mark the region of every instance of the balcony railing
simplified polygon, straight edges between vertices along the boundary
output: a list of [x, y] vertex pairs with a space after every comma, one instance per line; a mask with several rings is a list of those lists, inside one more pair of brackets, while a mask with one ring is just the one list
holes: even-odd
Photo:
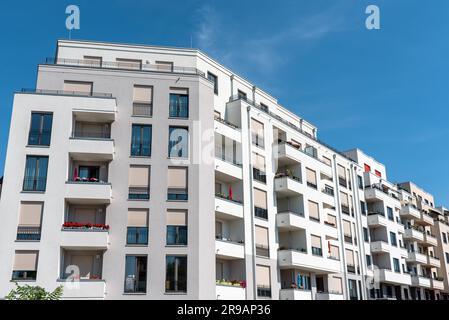
[[235, 199], [230, 197], [227, 195], [220, 193], [216, 193], [215, 196], [219, 198], [233, 202], [240, 204], [244, 203], [240, 200]]
[[19, 92], [29, 94], [31, 94], [54, 95], [73, 96], [91, 97], [102, 98], [113, 98], [112, 94], [110, 93], [90, 92], [76, 91], [56, 90], [40, 89], [36, 89], [24, 88]]
[[327, 187], [326, 187], [322, 189], [322, 192], [333, 197], [334, 196], [334, 192], [333, 188]]
[[255, 248], [256, 246], [256, 256], [265, 257], [269, 257], [269, 247], [265, 245], [259, 244], [256, 243]]
[[259, 218], [266, 219], [268, 219], [268, 213], [267, 209], [262, 208], [255, 206], [254, 208], [255, 216]]
[[347, 265], [347, 272], [350, 273], [356, 273], [356, 269], [355, 265]]
[[344, 235], [344, 241], [347, 243], [353, 244], [351, 243], [353, 243], [352, 236], [346, 235]]
[[302, 182], [301, 178], [294, 175], [290, 173], [286, 172], [278, 172], [277, 174], [276, 172], [275, 178], [281, 178], [286, 177], [290, 179], [294, 180], [300, 183], [302, 183]]
[[341, 211], [345, 214], [350, 215], [350, 210], [349, 206], [343, 205], [341, 205]]
[[260, 182], [265, 184], [266, 182], [266, 173], [258, 169], [253, 167], [253, 179]]
[[149, 200], [150, 196], [149, 188], [147, 187], [138, 187], [130, 186], [129, 189], [128, 198], [131, 200]]
[[39, 226], [23, 225], [19, 225], [17, 229], [17, 238], [15, 238], [19, 241], [39, 241], [41, 238], [41, 227]]
[[259, 286], [258, 284], [257, 289], [257, 296], [259, 297], [263, 297], [270, 298], [271, 296], [271, 287], [263, 286]]
[[72, 134], [71, 138], [74, 139], [109, 139], [112, 137], [111, 136], [110, 132], [93, 131], [89, 131], [83, 130], [81, 131], [74, 131]]
[[62, 65], [84, 67], [96, 68], [109, 69], [116, 69], [137, 71], [154, 72], [172, 73], [189, 74], [198, 75], [205, 78], [205, 73], [193, 67], [188, 67], [172, 66], [168, 67], [164, 65], [158, 64], [152, 64], [117, 62], [110, 61], [92, 62], [88, 60], [57, 58], [47, 58], [45, 64], [56, 65]]
[[316, 256], [321, 256], [323, 255], [322, 248], [317, 247], [313, 247], [312, 245], [312, 254]]
[[187, 201], [188, 199], [188, 194], [186, 189], [170, 189], [172, 188], [168, 189], [167, 198], [168, 200], [173, 201]]

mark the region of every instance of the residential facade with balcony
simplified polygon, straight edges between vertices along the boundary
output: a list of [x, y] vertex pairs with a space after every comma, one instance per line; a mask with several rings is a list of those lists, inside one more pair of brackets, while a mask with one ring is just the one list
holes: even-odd
[[[39, 66], [36, 87], [15, 93], [5, 168], [5, 180], [0, 206], [1, 225], [0, 242], [0, 296], [5, 296], [17, 281], [52, 289], [59, 285], [64, 286], [64, 299], [272, 299], [299, 300], [427, 299], [447, 297], [447, 267], [435, 267], [435, 259], [445, 255], [444, 240], [430, 235], [442, 233], [420, 211], [403, 203], [401, 194], [413, 194], [389, 182], [383, 165], [357, 149], [342, 153], [319, 140], [316, 127], [280, 105], [276, 99], [196, 49], [190, 49], [62, 40], [57, 43], [57, 54]], [[409, 270], [421, 265], [445, 279], [438, 291], [412, 295], [413, 278]], [[430, 234], [414, 235], [404, 223], [416, 219]], [[421, 258], [419, 247], [434, 253]], [[418, 243], [411, 252], [405, 244]], [[373, 288], [369, 283], [369, 278], [378, 282]], [[435, 279], [429, 279], [431, 290]]]

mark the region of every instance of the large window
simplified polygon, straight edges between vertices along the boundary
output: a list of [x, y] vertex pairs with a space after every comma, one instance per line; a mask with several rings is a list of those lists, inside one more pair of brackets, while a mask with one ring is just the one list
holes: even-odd
[[48, 146], [50, 145], [52, 125], [52, 120], [53, 116], [52, 113], [43, 113], [33, 112], [31, 115], [31, 122], [28, 140], [28, 145], [33, 145]]
[[254, 189], [254, 206], [255, 216], [259, 218], [266, 219], [268, 219], [267, 202], [267, 195], [265, 191], [255, 188]]
[[394, 217], [393, 210], [391, 207], [387, 207], [387, 215], [389, 220], [394, 221]]
[[17, 230], [17, 240], [22, 241], [39, 241], [41, 237], [41, 222], [43, 206], [43, 202], [22, 202], [20, 208], [19, 218], [19, 222]]
[[131, 156], [151, 156], [152, 132], [152, 125], [136, 125], [135, 123], [132, 127], [131, 151]]
[[257, 265], [256, 268], [256, 276], [257, 296], [260, 297], [271, 297], [271, 283], [270, 268], [269, 266]]
[[129, 194], [128, 196], [130, 200], [148, 200], [150, 197], [150, 192], [149, 188], [150, 182], [150, 166], [131, 166], [129, 169]]
[[12, 275], [12, 280], [28, 280], [26, 281], [36, 280], [37, 274], [38, 251], [16, 251], [15, 254], [13, 270]]
[[143, 209], [133, 209], [128, 211], [127, 234], [127, 245], [148, 245], [148, 211]]
[[168, 153], [170, 158], [188, 158], [188, 151], [189, 139], [188, 128], [184, 127], [180, 127], [170, 126], [169, 129], [169, 142]]
[[46, 187], [47, 174], [48, 164], [48, 156], [26, 156], [26, 164], [24, 181], [23, 186], [23, 191], [45, 191]]
[[311, 248], [312, 254], [317, 256], [321, 256], [323, 255], [322, 246], [321, 236], [312, 235], [311, 236]]
[[187, 256], [166, 256], [166, 292], [178, 292], [183, 293], [187, 292]]
[[207, 72], [207, 77], [212, 83], [213, 81], [214, 87], [214, 92], [217, 96], [218, 94], [218, 77], [210, 72]]
[[125, 280], [124, 289], [125, 293], [146, 293], [147, 279], [147, 256], [126, 256], [125, 276]]
[[269, 257], [269, 243], [268, 238], [269, 240], [268, 233], [268, 229], [263, 227], [257, 226], [255, 226], [255, 239], [256, 255], [262, 257]]
[[390, 232], [390, 242], [392, 246], [397, 246], [397, 238], [395, 233], [394, 232]]
[[258, 147], [263, 149], [264, 147], [264, 124], [254, 119], [251, 119], [251, 124], [252, 140], [252, 144]]
[[315, 202], [309, 200], [308, 203], [309, 215], [309, 219], [317, 221], [320, 221], [319, 204]]
[[147, 86], [135, 85], [133, 92], [133, 116], [144, 116], [151, 117], [153, 112], [153, 106], [152, 102], [153, 94], [153, 87]]
[[256, 153], [252, 153], [253, 173], [253, 179], [260, 182], [265, 183], [266, 183], [265, 162], [265, 157]]
[[312, 188], [317, 189], [317, 178], [316, 173], [315, 171], [308, 168], [306, 168], [306, 174], [307, 186], [308, 186]]
[[365, 242], [369, 242], [369, 235], [368, 228], [364, 227], [363, 226], [363, 230], [364, 240]]
[[184, 201], [188, 200], [188, 182], [187, 184], [188, 171], [187, 167], [168, 167], [168, 182], [167, 199], [171, 201]]
[[169, 115], [170, 117], [179, 118], [189, 118], [189, 97], [188, 90], [186, 89], [174, 88], [170, 88], [170, 96]]
[[167, 222], [166, 220], [167, 227], [167, 233], [166, 237], [167, 245], [187, 245], [187, 238], [188, 240], [187, 233], [188, 235], [187, 228], [187, 211], [183, 210], [167, 210]]
[[400, 264], [399, 259], [395, 258], [393, 258], [393, 262], [394, 270], [395, 272], [400, 273]]

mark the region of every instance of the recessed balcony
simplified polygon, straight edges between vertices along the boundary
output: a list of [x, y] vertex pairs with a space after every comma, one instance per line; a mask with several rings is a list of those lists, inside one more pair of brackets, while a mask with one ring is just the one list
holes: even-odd
[[292, 289], [281, 289], [280, 292], [279, 299], [282, 300], [312, 300], [312, 292], [309, 290], [305, 290], [290, 288]]
[[424, 243], [423, 241], [422, 245], [427, 246], [437, 246], [438, 244], [437, 238], [432, 234], [429, 232], [425, 232], [424, 235]]
[[93, 182], [71, 181], [66, 181], [66, 189], [65, 198], [70, 200], [73, 202], [82, 202], [95, 204], [110, 203], [112, 194], [112, 189], [110, 183], [102, 182]]
[[383, 253], [389, 253], [390, 251], [390, 247], [388, 243], [384, 241], [375, 241], [370, 243], [370, 248], [372, 253], [378, 253], [376, 254]]
[[236, 162], [234, 161], [224, 159], [220, 158], [215, 158], [215, 162], [216, 178], [222, 181], [229, 182], [230, 182], [236, 179], [241, 180], [242, 180], [243, 174], [242, 166]]
[[230, 241], [221, 240], [217, 240], [215, 241], [216, 253], [216, 257], [220, 259], [226, 260], [233, 259], [244, 259], [244, 244]]
[[214, 124], [215, 132], [239, 143], [241, 143], [241, 132], [239, 128], [235, 125], [229, 121], [223, 119], [216, 116], [214, 120]]
[[297, 213], [290, 211], [286, 211], [284, 212], [278, 212], [276, 216], [276, 223], [278, 228], [283, 231], [292, 231], [301, 229], [305, 230], [307, 227], [309, 222], [304, 216], [304, 214]]
[[225, 219], [239, 219], [243, 218], [243, 204], [236, 200], [228, 199], [230, 198], [220, 194], [215, 195], [215, 210], [217, 217], [221, 217]]
[[216, 287], [216, 294], [217, 300], [245, 300], [246, 298], [245, 288], [240, 285], [227, 285], [217, 282]]
[[326, 257], [315, 255], [309, 254], [304, 250], [285, 249], [278, 251], [278, 263], [281, 268], [299, 268], [303, 269], [320, 274], [338, 273], [341, 272], [341, 264], [339, 260], [331, 259]]
[[94, 299], [101, 300], [105, 298], [106, 284], [104, 280], [85, 280], [73, 281], [58, 280], [58, 285], [63, 285], [63, 295], [62, 299], [79, 300]]
[[274, 185], [274, 189], [278, 196], [283, 197], [296, 196], [300, 195], [304, 193], [303, 186], [299, 177], [290, 176], [284, 175], [277, 175], [275, 178]]
[[104, 225], [96, 225], [98, 226], [87, 224], [65, 223], [62, 229], [61, 234], [61, 247], [65, 248], [78, 249], [107, 249], [109, 244], [109, 238], [108, 227]]

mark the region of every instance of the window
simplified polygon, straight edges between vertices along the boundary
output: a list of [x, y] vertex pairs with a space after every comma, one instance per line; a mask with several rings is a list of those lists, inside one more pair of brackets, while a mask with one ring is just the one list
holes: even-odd
[[338, 164], [337, 170], [338, 168], [339, 185], [345, 187], [347, 187], [348, 186], [346, 178], [346, 170], [343, 166], [339, 165]]
[[365, 164], [364, 165], [364, 172], [371, 172], [371, 167], [369, 165]]
[[365, 202], [364, 201], [360, 201], [361, 213], [364, 215], [368, 214], [367, 213], [367, 206]]
[[323, 255], [322, 248], [321, 237], [315, 235], [311, 235], [311, 248], [312, 254], [317, 256], [321, 256]]
[[156, 69], [158, 71], [169, 72], [173, 72], [174, 68], [174, 66], [173, 62], [165, 61], [155, 61]]
[[362, 190], [364, 189], [363, 178], [362, 176], [358, 175], [357, 174], [358, 184], [358, 188]]
[[393, 258], [393, 262], [394, 270], [395, 272], [400, 273], [400, 266], [399, 259], [395, 258]]
[[253, 179], [260, 182], [265, 183], [266, 183], [265, 162], [265, 157], [256, 153], [253, 152], [252, 156], [253, 166]]
[[179, 292], [183, 293], [187, 292], [187, 256], [166, 256], [166, 292]]
[[31, 115], [31, 122], [29, 134], [28, 139], [28, 145], [50, 146], [52, 123], [53, 113], [43, 113], [33, 112]]
[[260, 103], [260, 107], [263, 111], [268, 112], [269, 110], [268, 106], [262, 103]]
[[181, 127], [169, 126], [169, 144], [168, 153], [170, 158], [187, 158], [188, 156], [189, 135], [187, 127]]
[[174, 118], [189, 118], [189, 96], [188, 89], [174, 88], [170, 88], [169, 105], [169, 117]]
[[304, 151], [306, 154], [316, 159], [318, 159], [317, 149], [314, 147], [310, 145], [306, 145]]
[[446, 262], [447, 263], [449, 264], [449, 253], [447, 252], [445, 252]]
[[397, 246], [397, 238], [395, 233], [394, 232], [390, 232], [390, 242], [392, 246]]
[[24, 180], [23, 187], [23, 191], [39, 191], [43, 192], [46, 188], [47, 173], [48, 165], [48, 156], [26, 156], [26, 164]]
[[260, 297], [271, 297], [271, 283], [270, 268], [269, 266], [257, 265], [256, 268], [256, 276], [257, 296]]
[[317, 189], [317, 180], [316, 173], [315, 171], [308, 168], [306, 168], [306, 172], [307, 186], [308, 186], [312, 188]]
[[153, 106], [152, 102], [153, 98], [153, 86], [134, 85], [133, 92], [133, 116], [144, 116], [151, 117], [153, 112]]
[[116, 58], [117, 66], [117, 68], [121, 69], [136, 70], [141, 70], [142, 68], [142, 60], [132, 59]]
[[187, 241], [188, 237], [187, 236], [187, 210], [168, 210], [166, 219], [167, 231], [166, 237], [167, 245], [187, 245]]
[[350, 280], [352, 279], [348, 280], [349, 290], [350, 301], [351, 300], [356, 300], [358, 299], [357, 290], [357, 284], [356, 280]]
[[83, 59], [84, 65], [91, 67], [101, 67], [102, 65], [102, 57], [92, 56], [84, 56]]
[[255, 226], [255, 239], [256, 255], [258, 256], [265, 257], [269, 258], [269, 248], [268, 233], [268, 229], [263, 227], [257, 226]]
[[147, 256], [126, 256], [125, 267], [125, 276], [124, 293], [146, 293], [147, 279]]
[[364, 240], [365, 242], [369, 242], [369, 235], [368, 228], [364, 227], [363, 226], [363, 230]]
[[340, 260], [340, 256], [339, 247], [334, 245], [330, 245], [329, 248], [329, 258], [335, 260]]
[[346, 243], [352, 243], [352, 236], [351, 225], [349, 221], [343, 220], [344, 239]]
[[109, 123], [104, 123], [84, 121], [80, 121], [76, 120], [75, 123], [75, 128], [72, 133], [72, 138], [79, 139], [87, 138], [88, 139], [111, 139], [111, 129]]
[[394, 218], [393, 209], [389, 207], [387, 207], [387, 215], [389, 220], [394, 221]]
[[23, 280], [32, 281], [36, 280], [37, 274], [38, 251], [15, 251], [14, 263], [12, 275], [12, 280]]
[[319, 204], [315, 202], [309, 200], [308, 203], [309, 215], [309, 219], [317, 221], [320, 221], [319, 208]]
[[370, 255], [366, 255], [366, 260], [367, 266], [371, 266], [372, 264], [372, 260]]
[[447, 244], [447, 236], [445, 232], [442, 232], [442, 238], [444, 243]]
[[354, 252], [353, 250], [345, 249], [346, 260], [347, 264], [347, 271], [351, 273], [355, 273], [355, 265]]
[[150, 166], [131, 166], [129, 169], [129, 194], [128, 196], [130, 200], [149, 200], [150, 196], [150, 192], [149, 188], [150, 184]]
[[256, 188], [254, 188], [254, 212], [256, 217], [264, 219], [268, 219], [267, 204], [267, 196], [266, 192]]
[[237, 95], [239, 99], [247, 100], [247, 94], [244, 92], [240, 90], [239, 89]]
[[207, 77], [212, 83], [213, 81], [214, 87], [214, 92], [217, 96], [218, 94], [218, 77], [210, 72], [207, 72]]
[[152, 132], [152, 125], [141, 125], [133, 124], [132, 127], [131, 150], [131, 156], [147, 156], [147, 157], [151, 156]]
[[264, 147], [264, 124], [252, 118], [251, 121], [252, 142], [252, 144], [258, 147], [263, 149]]
[[375, 175], [379, 177], [382, 177], [382, 175], [380, 171], [376, 170], [375, 171]]
[[341, 207], [341, 211], [345, 214], [349, 215], [350, 213], [350, 205], [348, 195], [347, 193], [340, 191]]
[[93, 84], [92, 82], [72, 81], [64, 81], [64, 84], [63, 91], [70, 94], [77, 95], [82, 95], [91, 96], [93, 92]]
[[41, 223], [43, 207], [43, 202], [22, 202], [20, 208], [18, 229], [17, 230], [17, 240], [22, 241], [39, 241], [41, 237]]
[[187, 185], [188, 169], [185, 167], [168, 167], [168, 193], [167, 200], [179, 200], [184, 201], [188, 200], [188, 190]]
[[127, 245], [148, 245], [148, 211], [140, 209], [128, 209], [127, 233]]
[[331, 159], [327, 158], [328, 157], [323, 156], [323, 158], [322, 158], [324, 163], [329, 166], [333, 166], [332, 165]]

